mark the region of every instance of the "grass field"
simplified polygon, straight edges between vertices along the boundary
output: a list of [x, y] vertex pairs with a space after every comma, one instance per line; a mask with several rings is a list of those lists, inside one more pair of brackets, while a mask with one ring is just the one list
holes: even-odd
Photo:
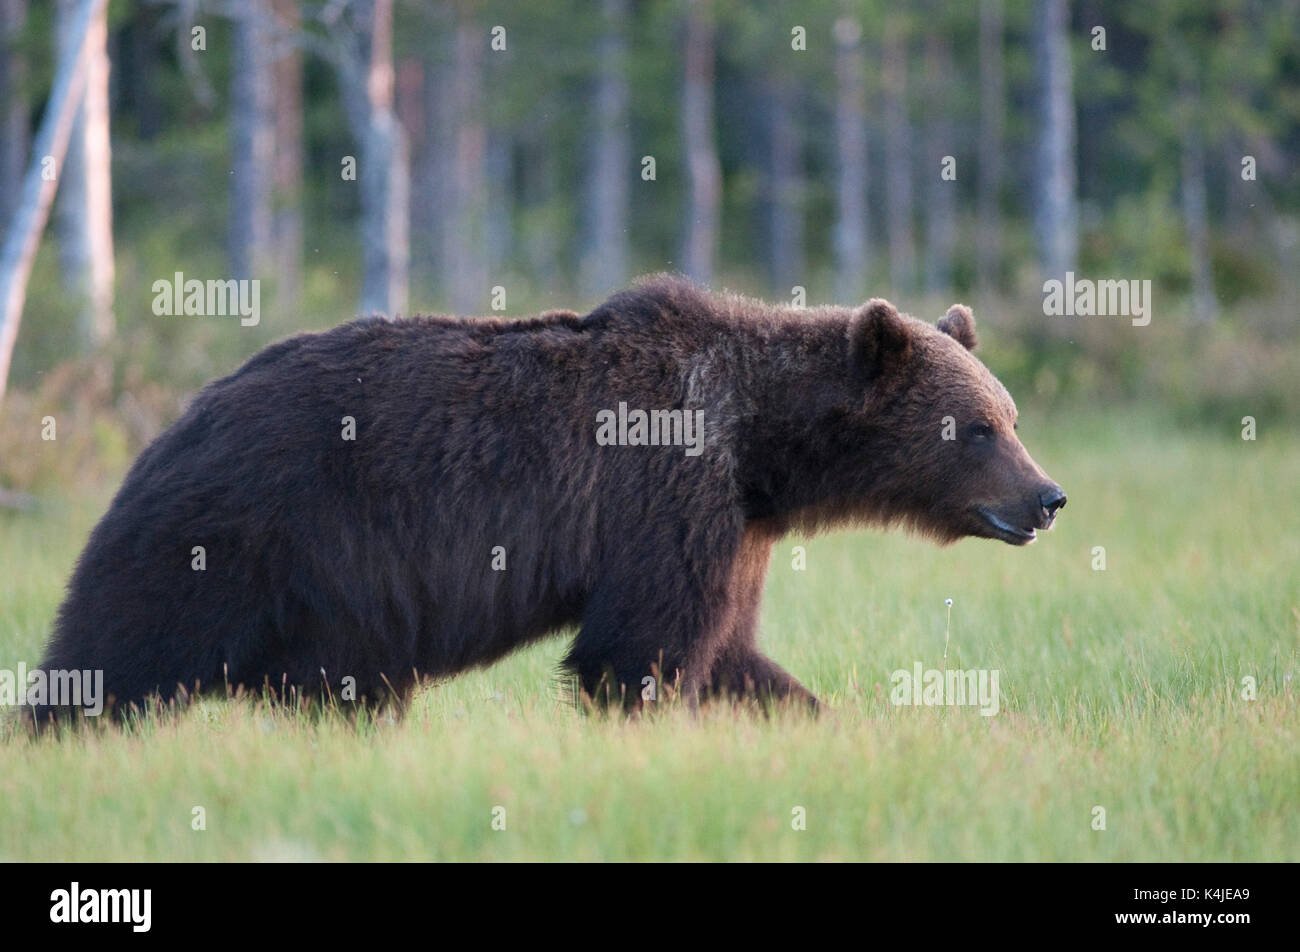
[[[807, 541], [807, 570], [792, 569], [793, 538], [777, 548], [764, 610], [764, 648], [830, 704], [820, 719], [715, 710], [698, 717], [673, 707], [637, 721], [583, 716], [558, 701], [553, 669], [565, 646], [559, 639], [427, 690], [402, 722], [355, 726], [341, 719], [270, 713], [249, 703], [203, 702], [176, 719], [133, 731], [87, 731], [70, 738], [32, 740], [7, 723], [0, 738], [0, 859], [21, 860], [499, 860], [1300, 860], [1300, 734], [1295, 677], [1300, 663], [1300, 440], [1261, 428], [1259, 441], [1245, 442], [1231, 419], [1218, 432], [1185, 430], [1147, 411], [1126, 410], [1041, 421], [1025, 412], [1021, 433], [1034, 456], [1070, 493], [1055, 530], [1024, 550], [972, 539], [943, 550], [898, 534], [842, 533]], [[38, 514], [0, 514], [0, 667], [35, 664], [73, 560], [107, 499], [53, 501]], [[988, 718], [972, 707], [894, 707], [889, 673], [915, 663], [942, 668], [948, 597], [954, 599], [947, 666], [999, 670], [1001, 710]], [[193, 830], [194, 808], [203, 807], [207, 829]], [[492, 829], [495, 807], [504, 807], [505, 830]], [[1097, 545], [1105, 548], [1106, 570], [1093, 569]], [[1254, 678], [1255, 699], [1243, 698], [1243, 678]], [[1105, 809], [1105, 830], [1094, 830], [1095, 807]]]

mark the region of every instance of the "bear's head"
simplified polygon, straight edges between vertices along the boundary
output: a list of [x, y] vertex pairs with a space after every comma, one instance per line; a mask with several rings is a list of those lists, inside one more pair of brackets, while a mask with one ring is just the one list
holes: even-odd
[[1049, 528], [1067, 495], [1033, 460], [1017, 437], [1017, 407], [1005, 388], [972, 353], [977, 345], [973, 315], [965, 305], [954, 305], [935, 326], [898, 313], [887, 301], [874, 298], [852, 315], [849, 326], [851, 408], [841, 417], [850, 443], [860, 448], [861, 497], [870, 501], [870, 516], [887, 521], [900, 521], [945, 543], [968, 535], [996, 539], [1019, 546], [1034, 541], [1037, 530]]

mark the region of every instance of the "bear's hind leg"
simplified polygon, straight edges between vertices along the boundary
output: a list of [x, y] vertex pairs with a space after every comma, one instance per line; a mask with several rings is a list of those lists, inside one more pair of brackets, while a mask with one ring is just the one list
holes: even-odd
[[585, 615], [583, 625], [563, 665], [576, 675], [585, 700], [597, 707], [620, 707], [632, 711], [676, 693], [694, 708], [702, 691], [707, 689], [707, 680], [720, 639], [721, 627], [718, 619], [701, 605], [667, 607], [646, 601], [618, 600], [613, 595], [608, 599], [593, 599]]
[[[665, 557], [663, 539], [647, 539], [643, 559], [629, 559], [617, 574], [604, 579], [587, 602], [580, 631], [563, 664], [578, 676], [582, 692], [597, 706], [620, 706], [631, 711], [675, 693], [693, 709], [707, 689], [715, 658], [731, 630], [737, 607], [731, 583], [738, 537], [721, 550]], [[663, 527], [665, 536], [689, 539], [693, 532]]]

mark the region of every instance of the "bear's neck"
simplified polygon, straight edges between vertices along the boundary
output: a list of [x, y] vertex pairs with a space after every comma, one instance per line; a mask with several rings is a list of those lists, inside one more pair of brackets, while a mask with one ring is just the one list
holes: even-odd
[[889, 515], [877, 511], [877, 501], [886, 495], [887, 472], [874, 473], [871, 463], [854, 457], [860, 448], [844, 444], [846, 408], [854, 404], [853, 377], [849, 363], [848, 334], [849, 311], [823, 313], [812, 319], [794, 310], [783, 313], [757, 344], [762, 355], [738, 375], [747, 411], [739, 431], [739, 480], [747, 519], [769, 521], [783, 530], [817, 531], [845, 523], [881, 520]]

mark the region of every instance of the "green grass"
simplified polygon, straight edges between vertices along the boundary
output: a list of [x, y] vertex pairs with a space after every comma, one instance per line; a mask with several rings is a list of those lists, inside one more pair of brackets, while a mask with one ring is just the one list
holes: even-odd
[[[1300, 658], [1300, 512], [1295, 493], [1300, 443], [1294, 435], [1263, 432], [1258, 443], [1241, 442], [1238, 427], [1183, 432], [1156, 414], [1127, 410], [1021, 424], [1029, 449], [1071, 495], [1056, 529], [1025, 550], [972, 539], [942, 550], [898, 534], [842, 533], [807, 541], [807, 570], [792, 570], [792, 538], [777, 548], [764, 611], [764, 647], [830, 704], [817, 720], [790, 714], [768, 720], [728, 708], [695, 716], [671, 707], [638, 721], [581, 716], [557, 699], [553, 669], [565, 646], [559, 639], [424, 691], [403, 722], [353, 725], [340, 718], [270, 712], [251, 703], [204, 701], [173, 721], [36, 741], [6, 726], [0, 734], [0, 860], [456, 859], [761, 860], [1300, 860], [1300, 722], [1294, 678]], [[0, 514], [0, 666], [35, 663], [73, 561], [105, 499], [52, 502], [38, 515]], [[974, 708], [892, 707], [889, 672], [916, 662], [942, 667], [946, 597], [954, 598], [948, 666], [999, 669], [1003, 709], [987, 719]], [[1106, 571], [1092, 570], [1094, 545], [1106, 547]], [[1095, 806], [1106, 808], [1106, 830], [1091, 829]], [[206, 831], [190, 828], [195, 806], [206, 811]], [[795, 807], [806, 809], [806, 830], [791, 829]], [[1241, 697], [1246, 675], [1257, 681], [1256, 700]], [[491, 828], [496, 806], [505, 807], [506, 830]]]

